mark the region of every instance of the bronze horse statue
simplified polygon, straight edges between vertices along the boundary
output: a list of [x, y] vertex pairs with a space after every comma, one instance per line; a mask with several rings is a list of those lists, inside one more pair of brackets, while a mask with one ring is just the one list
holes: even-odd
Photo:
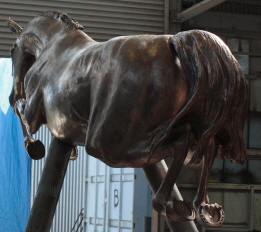
[[[165, 213], [168, 219], [175, 221], [174, 211], [178, 210], [181, 220], [193, 220], [195, 216], [201, 225], [216, 227], [222, 225], [224, 218], [224, 210], [217, 204], [210, 204], [207, 195], [208, 178], [214, 160], [217, 155], [241, 164], [245, 159], [245, 148], [242, 134], [247, 111], [248, 99], [248, 84], [238, 63], [222, 40], [214, 34], [200, 30], [181, 32], [175, 35], [144, 35], [116, 37], [105, 42], [96, 42], [83, 32], [83, 27], [75, 20], [63, 13], [55, 11], [47, 11], [34, 18], [23, 28], [8, 18], [8, 27], [18, 37], [11, 51], [13, 66], [14, 83], [9, 102], [21, 120], [24, 129], [25, 143], [29, 155], [36, 160], [44, 156], [44, 148], [40, 141], [34, 141], [27, 132], [34, 134], [43, 124], [48, 127], [52, 134], [62, 142], [75, 146], [85, 146], [87, 153], [112, 167], [145, 167], [154, 164], [167, 157], [171, 157], [171, 162], [165, 178], [153, 199], [153, 207], [159, 212]], [[170, 194], [180, 170], [188, 154], [192, 154], [189, 165], [202, 164], [202, 173], [198, 190], [193, 203], [196, 214], [183, 202], [174, 205]]]

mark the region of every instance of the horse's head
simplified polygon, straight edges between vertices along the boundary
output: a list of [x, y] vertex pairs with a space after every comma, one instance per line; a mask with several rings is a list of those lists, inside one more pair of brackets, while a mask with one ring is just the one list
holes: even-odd
[[[33, 64], [38, 57], [43, 47], [48, 43], [56, 44], [58, 40], [61, 40], [66, 35], [73, 30], [75, 37], [80, 34], [78, 32], [76, 36], [76, 31], [79, 31], [83, 30], [83, 26], [82, 26], [75, 20], [67, 15], [67, 14], [56, 11], [51, 10], [43, 13], [34, 18], [32, 21], [30, 21], [24, 29], [15, 22], [9, 18], [7, 21], [7, 24], [10, 30], [16, 35], [17, 39], [11, 51], [11, 55], [13, 64], [13, 72], [14, 80], [13, 89], [9, 99], [11, 106], [14, 106], [15, 102], [19, 99], [23, 98], [25, 99], [24, 80], [26, 74]], [[51, 38], [53, 35], [55, 39], [54, 43]], [[57, 38], [54, 36], [58, 34], [59, 35]], [[84, 38], [87, 38], [86, 34]]]
[[9, 18], [8, 17], [7, 24], [9, 28], [17, 37], [17, 39], [13, 46], [11, 50], [10, 49], [13, 66], [13, 88], [9, 98], [10, 104], [13, 107], [15, 103], [18, 99], [25, 98], [24, 82], [24, 78], [27, 72], [33, 64], [35, 61], [35, 56], [32, 50], [28, 44], [27, 42], [26, 44], [25, 38], [23, 35], [23, 28], [19, 26], [19, 25]]

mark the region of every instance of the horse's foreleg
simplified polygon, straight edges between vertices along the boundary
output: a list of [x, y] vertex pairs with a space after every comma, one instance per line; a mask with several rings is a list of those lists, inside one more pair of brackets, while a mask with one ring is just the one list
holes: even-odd
[[174, 185], [179, 173], [182, 166], [187, 155], [189, 143], [191, 128], [190, 123], [186, 123], [178, 126], [174, 128], [175, 132], [172, 137], [174, 141], [172, 145], [173, 151], [173, 158], [171, 164], [161, 185], [153, 199], [153, 207], [156, 211], [161, 212], [167, 216], [170, 221], [176, 221], [193, 220], [195, 216], [194, 211], [192, 211], [190, 207], [184, 202], [171, 197], [171, 193]]
[[26, 100], [24, 99], [19, 99], [16, 103], [14, 107], [14, 110], [16, 114], [20, 120], [24, 137], [24, 144], [26, 148], [28, 155], [33, 159], [40, 159], [44, 157], [45, 153], [45, 148], [44, 146], [40, 140], [35, 140], [29, 135], [27, 127], [28, 127], [28, 123], [25, 117], [24, 113], [26, 105]]
[[208, 181], [212, 165], [216, 156], [217, 151], [217, 147], [215, 143], [214, 138], [212, 138], [209, 143], [205, 151], [204, 160], [201, 176], [200, 183], [197, 194], [194, 200], [194, 207], [196, 211], [196, 217], [198, 222], [204, 226], [218, 227], [222, 225], [224, 221], [224, 212], [222, 208], [223, 207], [216, 204], [209, 204], [207, 193]]

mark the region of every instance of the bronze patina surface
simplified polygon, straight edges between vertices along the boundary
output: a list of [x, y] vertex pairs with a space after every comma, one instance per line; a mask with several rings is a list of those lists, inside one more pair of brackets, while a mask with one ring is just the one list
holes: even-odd
[[[40, 159], [44, 154], [44, 148], [40, 141], [35, 141], [27, 134], [36, 132], [44, 124], [58, 140], [72, 146], [85, 146], [87, 153], [99, 159], [111, 167], [147, 167], [167, 157], [173, 158], [165, 178], [154, 197], [152, 206], [159, 212], [165, 212], [171, 221], [192, 220], [195, 214], [199, 223], [205, 226], [219, 227], [224, 221], [224, 210], [217, 204], [210, 204], [207, 195], [207, 186], [209, 173], [216, 155], [241, 163], [245, 160], [245, 148], [242, 134], [248, 106], [248, 84], [238, 63], [222, 40], [214, 34], [200, 30], [181, 32], [175, 35], [145, 35], [116, 37], [105, 42], [96, 42], [83, 32], [83, 27], [76, 21], [65, 14], [55, 11], [48, 11], [34, 18], [23, 28], [9, 18], [8, 27], [18, 37], [11, 51], [14, 70], [14, 85], [10, 99], [10, 103], [21, 120], [24, 129], [25, 141], [29, 155], [33, 158]], [[193, 204], [196, 213], [182, 201], [177, 201], [170, 196], [174, 184], [181, 168], [188, 154], [192, 154], [189, 165], [202, 163], [202, 174], [197, 194]]]

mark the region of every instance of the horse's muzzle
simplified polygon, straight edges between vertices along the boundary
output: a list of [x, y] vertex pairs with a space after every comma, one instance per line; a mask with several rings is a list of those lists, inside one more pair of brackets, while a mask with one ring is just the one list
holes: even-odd
[[14, 108], [15, 104], [18, 100], [23, 98], [21, 95], [16, 93], [16, 95], [14, 89], [15, 88], [13, 88], [10, 95], [9, 96], [9, 102], [11, 107]]

